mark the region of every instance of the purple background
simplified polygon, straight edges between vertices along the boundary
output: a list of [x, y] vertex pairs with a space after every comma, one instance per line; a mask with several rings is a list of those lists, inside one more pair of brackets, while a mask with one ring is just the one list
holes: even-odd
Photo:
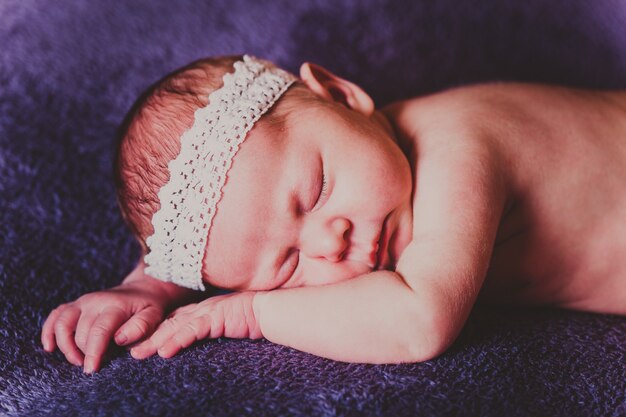
[[438, 359], [420, 364], [374, 366], [333, 362], [264, 341], [218, 339], [199, 343], [171, 360], [134, 361], [124, 350], [115, 350], [101, 372], [90, 377], [66, 362], [60, 351], [47, 355], [39, 345], [40, 326], [51, 309], [84, 293], [118, 284], [137, 260], [138, 249], [117, 211], [111, 172], [114, 130], [135, 98], [144, 88], [171, 70], [203, 56], [246, 52], [270, 59], [295, 72], [303, 60], [315, 61], [362, 85], [380, 105], [393, 100], [449, 87], [490, 80], [519, 80], [601, 88], [626, 88], [626, 2], [615, 0], [358, 1], [354, 0], [281, 1], [133, 1], [1, 0], [0, 11], [0, 415], [219, 415], [248, 416], [465, 415], [626, 416], [626, 318], [550, 310], [505, 310], [476, 307], [455, 346]]

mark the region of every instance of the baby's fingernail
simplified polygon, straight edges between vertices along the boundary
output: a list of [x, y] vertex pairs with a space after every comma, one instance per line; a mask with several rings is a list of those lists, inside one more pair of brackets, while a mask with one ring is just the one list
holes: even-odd
[[84, 365], [83, 369], [85, 374], [90, 374], [95, 372], [97, 363], [97, 359], [95, 357], [91, 356], [87, 356], [83, 361]]
[[48, 353], [51, 349], [50, 343], [47, 341], [43, 343], [44, 350], [48, 351]]
[[127, 341], [128, 340], [126, 335], [122, 333], [118, 333], [120, 334], [116, 335], [116, 343], [117, 341], [118, 345], [122, 345], [126, 343]]

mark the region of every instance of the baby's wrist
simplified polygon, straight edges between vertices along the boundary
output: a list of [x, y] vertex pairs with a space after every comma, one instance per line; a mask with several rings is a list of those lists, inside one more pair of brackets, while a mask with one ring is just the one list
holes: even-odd
[[173, 307], [194, 301], [198, 292], [187, 288], [181, 287], [173, 283], [159, 280], [145, 273], [145, 264], [142, 257], [134, 270], [123, 280], [122, 285], [136, 287], [143, 291], [152, 293], [162, 300], [163, 304], [167, 307]]
[[150, 294], [158, 299], [163, 306], [167, 309], [173, 308], [191, 301], [196, 291], [182, 287], [180, 287], [175, 284], [164, 282], [147, 275], [143, 277], [136, 277], [132, 280], [122, 282], [122, 286], [134, 288], [146, 294]]

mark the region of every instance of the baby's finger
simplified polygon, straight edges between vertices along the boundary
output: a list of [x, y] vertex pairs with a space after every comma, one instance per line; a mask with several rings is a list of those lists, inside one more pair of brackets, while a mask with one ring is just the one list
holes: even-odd
[[198, 308], [198, 304], [189, 304], [180, 307], [170, 313], [167, 317], [168, 319], [177, 315], [179, 315], [187, 313], [193, 313]]
[[82, 353], [75, 344], [74, 335], [74, 331], [81, 312], [80, 309], [73, 307], [67, 307], [59, 316], [55, 323], [54, 330], [56, 337], [56, 341], [59, 348], [64, 354], [67, 360], [71, 363], [77, 366], [82, 366], [84, 357]]
[[99, 314], [93, 314], [85, 313], [80, 316], [76, 329], [75, 336], [75, 340], [78, 347], [83, 353], [86, 353], [87, 344], [89, 333], [95, 321]]
[[154, 345], [158, 347], [162, 346], [164, 342], [173, 336], [183, 326], [183, 322], [179, 316], [175, 316], [169, 318], [161, 323], [158, 328], [150, 338]]
[[142, 360], [154, 355], [157, 351], [157, 348], [150, 339], [149, 339], [131, 348], [130, 351], [131, 356], [135, 359]]
[[84, 364], [84, 373], [98, 372], [101, 360], [108, 346], [113, 334], [128, 317], [128, 313], [119, 308], [114, 308], [106, 310], [99, 315], [92, 326], [88, 338]]
[[157, 349], [161, 346], [180, 328], [179, 321], [176, 317], [171, 317], [161, 323], [157, 329], [150, 338], [132, 348], [131, 355], [136, 359], [144, 359], [153, 355], [157, 352]]
[[117, 344], [121, 346], [130, 344], [135, 342], [152, 333], [163, 317], [162, 311], [158, 308], [154, 306], [150, 306], [141, 311], [133, 316], [121, 326], [115, 335], [115, 340]]
[[43, 346], [45, 351], [52, 352], [56, 347], [56, 343], [54, 329], [56, 321], [63, 310], [64, 306], [60, 306], [55, 309], [51, 311], [44, 323], [42, 327], [41, 340]]
[[175, 355], [180, 350], [188, 347], [198, 340], [202, 339], [208, 335], [208, 331], [201, 330], [204, 322], [201, 318], [197, 318], [190, 322], [184, 326], [162, 345], [158, 350], [159, 355], [164, 358], [169, 358]]

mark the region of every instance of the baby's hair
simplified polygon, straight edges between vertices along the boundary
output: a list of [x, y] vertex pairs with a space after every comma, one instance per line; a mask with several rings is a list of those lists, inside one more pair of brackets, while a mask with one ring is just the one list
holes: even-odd
[[[151, 86], [139, 96], [125, 117], [117, 132], [117, 144], [114, 162], [114, 178], [118, 204], [124, 219], [146, 253], [148, 248], [144, 240], [154, 232], [151, 222], [152, 217], [160, 206], [158, 195], [159, 190], [169, 179], [168, 162], [176, 157], [180, 150], [180, 136], [193, 125], [195, 109], [207, 106], [209, 94], [223, 85], [222, 78], [225, 73], [233, 71], [233, 64], [242, 59], [242, 56], [225, 56], [198, 60], [169, 74]], [[294, 99], [311, 95], [302, 82], [296, 82], [284, 95], [269, 112], [265, 114], [257, 124], [264, 123], [274, 131], [285, 129], [285, 119], [293, 107]]]

